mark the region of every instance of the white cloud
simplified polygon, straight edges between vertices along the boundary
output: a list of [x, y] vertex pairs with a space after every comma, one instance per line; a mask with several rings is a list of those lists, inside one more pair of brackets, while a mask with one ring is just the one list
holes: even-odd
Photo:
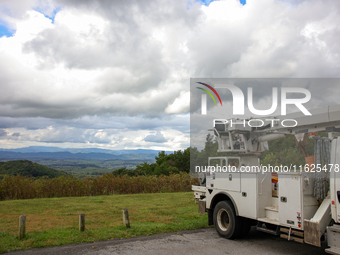
[[190, 103], [190, 92], [186, 91], [182, 91], [179, 96], [179, 97], [176, 98], [173, 103], [169, 104], [167, 108], [165, 110], [166, 113], [185, 113], [189, 111]]
[[148, 142], [157, 143], [165, 143], [167, 141], [164, 137], [161, 132], [156, 132], [155, 134], [151, 134], [146, 136], [144, 139], [144, 141]]

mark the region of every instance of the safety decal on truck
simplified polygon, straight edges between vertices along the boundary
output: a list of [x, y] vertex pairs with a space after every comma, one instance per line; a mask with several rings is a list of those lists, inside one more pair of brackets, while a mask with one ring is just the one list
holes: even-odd
[[301, 213], [299, 212], [297, 212], [297, 215], [298, 227], [301, 228], [301, 224], [302, 222], [301, 217]]

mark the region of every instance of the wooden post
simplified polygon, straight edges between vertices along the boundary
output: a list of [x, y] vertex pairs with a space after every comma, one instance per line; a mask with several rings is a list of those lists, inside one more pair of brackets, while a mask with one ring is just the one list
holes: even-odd
[[124, 209], [122, 210], [123, 212], [123, 222], [126, 227], [126, 228], [130, 228], [130, 224], [129, 219], [128, 209]]
[[84, 231], [85, 229], [85, 214], [79, 214], [79, 231]]
[[25, 215], [21, 215], [19, 218], [19, 239], [23, 239], [25, 237], [26, 223], [26, 217]]

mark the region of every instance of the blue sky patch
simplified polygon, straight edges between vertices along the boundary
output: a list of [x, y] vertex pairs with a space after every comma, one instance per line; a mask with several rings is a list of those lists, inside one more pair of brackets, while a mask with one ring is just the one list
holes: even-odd
[[[212, 2], [216, 0], [199, 0], [199, 2], [200, 2], [206, 6], [207, 6]], [[239, 0], [242, 5], [245, 5], [246, 4], [246, 0]]]
[[201, 3], [206, 6], [209, 6], [210, 3], [214, 1], [215, 0], [200, 0]]
[[0, 23], [0, 37], [6, 36], [7, 37], [11, 37], [14, 33], [15, 31], [8, 28], [4, 24]]
[[62, 9], [59, 7], [55, 8], [53, 11], [52, 15], [48, 16], [50, 15], [45, 14], [43, 10], [40, 8], [38, 7], [33, 9], [36, 11], [42, 13], [45, 17], [50, 19], [50, 21], [51, 19], [53, 24], [54, 22], [54, 21], [56, 14]]

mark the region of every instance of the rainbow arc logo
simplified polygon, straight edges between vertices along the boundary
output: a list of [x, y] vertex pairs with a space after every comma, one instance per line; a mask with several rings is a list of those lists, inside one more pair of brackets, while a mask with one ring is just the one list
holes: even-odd
[[[201, 82], [197, 82], [197, 83], [205, 86], [211, 90], [211, 91], [215, 93], [215, 94], [218, 98], [221, 105], [222, 107], [222, 102], [220, 97], [216, 90], [211, 86], [207, 84]], [[199, 87], [197, 87], [197, 88], [202, 90], [206, 92], [213, 100], [216, 106], [217, 106], [216, 100], [215, 99], [211, 92], [206, 89]]]

